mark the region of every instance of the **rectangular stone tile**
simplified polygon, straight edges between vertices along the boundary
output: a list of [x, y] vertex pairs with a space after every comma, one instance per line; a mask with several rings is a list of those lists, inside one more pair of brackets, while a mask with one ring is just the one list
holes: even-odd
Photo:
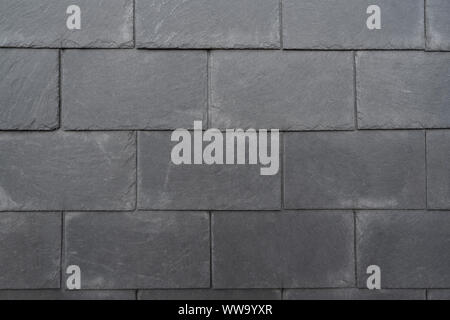
[[67, 213], [65, 220], [65, 265], [78, 265], [81, 270], [81, 289], [124, 289], [147, 288], [202, 288], [209, 287], [210, 281], [210, 263], [209, 218], [208, 214], [204, 212], [144, 212], [122, 213], [114, 212], [96, 213]]
[[370, 211], [372, 212], [358, 212], [356, 221], [357, 233], [357, 251], [358, 287], [366, 287], [367, 276], [366, 272], [368, 265], [378, 265], [381, 270], [381, 288], [450, 288], [450, 212], [400, 211], [402, 212]]
[[184, 289], [180, 290], [143, 290], [138, 292], [138, 300], [281, 300], [281, 290], [263, 289], [246, 289], [242, 290], [236, 289], [232, 290], [210, 289]]
[[[106, 48], [115, 47], [133, 47], [133, 0], [79, 0], [75, 1], [67, 0], [1, 0], [0, 5], [0, 12], [2, 12], [2, 19], [0, 25], [0, 46], [15, 47], [50, 47], [54, 48], [61, 47], [65, 48], [74, 47]], [[80, 11], [80, 29], [69, 29], [67, 24], [72, 25], [75, 11], [68, 7], [74, 5], [78, 6]]]
[[61, 227], [61, 214], [56, 212], [52, 213], [48, 212], [44, 213], [34, 212], [2, 212], [0, 216], [0, 289], [24, 289], [47, 288], [59, 288], [60, 284]]
[[0, 300], [136, 300], [136, 290], [0, 290]]
[[185, 164], [175, 165], [171, 160], [171, 149], [179, 142], [171, 142], [171, 132], [140, 132], [138, 138], [138, 209], [188, 210], [263, 210], [280, 209], [281, 203], [281, 190], [280, 171], [275, 175], [260, 175], [260, 165], [193, 164], [189, 165]]
[[0, 133], [0, 211], [53, 210], [132, 210], [135, 206], [135, 134], [128, 132], [68, 133], [63, 132], [31, 133]]
[[68, 50], [63, 55], [63, 99], [63, 127], [70, 130], [125, 129], [170, 129], [192, 127], [194, 120], [203, 120], [206, 116], [207, 88], [207, 52], [197, 51], [162, 51], [112, 50], [108, 51], [98, 50]]
[[354, 94], [353, 71], [353, 54], [349, 52], [309, 52], [287, 51], [213, 51], [211, 58], [211, 104], [210, 115], [212, 127], [225, 128], [274, 128], [286, 130], [327, 130], [354, 129]]
[[408, 290], [399, 289], [387, 290], [374, 290], [350, 288], [345, 288], [343, 289], [289, 289], [284, 291], [283, 296], [283, 300], [425, 300], [425, 290], [412, 289]]
[[[367, 0], [283, 0], [283, 48], [320, 49], [412, 49], [424, 47], [424, 0], [401, 1], [395, 0], [379, 0], [375, 1]], [[377, 5], [380, 11], [380, 29], [368, 29], [368, 20], [372, 23], [373, 10], [370, 5]]]
[[136, 0], [136, 42], [138, 47], [155, 48], [278, 48], [280, 44], [279, 15], [279, 0], [195, 0], [191, 1], [175, 0]]
[[0, 87], [0, 130], [50, 130], [59, 127], [59, 113], [58, 108], [59, 102], [58, 83], [59, 73], [58, 50], [40, 50], [0, 49]]
[[426, 0], [426, 20], [427, 28], [426, 26], [427, 34], [427, 48], [433, 50], [450, 50], [450, 2], [447, 0]]
[[386, 129], [407, 128], [443, 128], [450, 127], [450, 53], [438, 53], [405, 51], [403, 52], [358, 52], [356, 60], [357, 72], [357, 96], [358, 124], [359, 128], [366, 129], [382, 128]]
[[318, 209], [385, 208], [418, 209], [425, 208], [425, 141], [423, 132], [415, 131], [360, 131], [352, 132], [286, 133], [284, 139], [285, 168], [284, 172], [285, 208], [294, 209]]
[[438, 290], [428, 290], [428, 292], [427, 296], [428, 300], [450, 300], [450, 289], [440, 289]]
[[427, 191], [428, 193], [427, 200], [429, 208], [438, 209], [450, 209], [450, 140], [450, 131], [437, 130], [427, 131]]
[[253, 288], [342, 287], [349, 286], [354, 284], [353, 216], [351, 212], [315, 212], [230, 212], [214, 213], [212, 221], [212, 236], [213, 288]]

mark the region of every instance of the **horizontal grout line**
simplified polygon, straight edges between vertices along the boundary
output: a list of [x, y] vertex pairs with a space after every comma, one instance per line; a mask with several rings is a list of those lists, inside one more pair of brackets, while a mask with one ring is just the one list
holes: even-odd
[[270, 48], [259, 47], [225, 48], [216, 47], [188, 48], [190, 47], [183, 48], [167, 47], [169, 48], [135, 47], [131, 46], [123, 47], [103, 47], [105, 48], [97, 47], [49, 47], [45, 46], [39, 47], [25, 47], [3, 46], [0, 49], [18, 49], [57, 50], [128, 50], [151, 51], [245, 51], [243, 50], [252, 51], [300, 51], [323, 52], [346, 52], [355, 51], [359, 52], [370, 51], [382, 51], [403, 52], [407, 51], [426, 52], [437, 52], [450, 53], [450, 50], [425, 48], [333, 48], [329, 49], [321, 48], [288, 48], [284, 47]]

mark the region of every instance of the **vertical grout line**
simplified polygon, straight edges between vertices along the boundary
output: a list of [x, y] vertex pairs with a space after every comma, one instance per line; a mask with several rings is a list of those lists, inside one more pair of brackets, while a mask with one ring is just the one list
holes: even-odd
[[58, 52], [58, 96], [59, 94], [58, 101], [58, 129], [61, 129], [62, 117], [62, 49], [59, 49]]
[[428, 172], [427, 155], [428, 153], [427, 148], [427, 130], [424, 130], [424, 138], [425, 156], [425, 196], [425, 209], [428, 210]]
[[427, 0], [424, 0], [424, 50], [426, 51], [428, 47], [427, 27], [427, 21], [426, 12], [427, 4]]
[[353, 210], [353, 236], [354, 244], [353, 242], [354, 250], [354, 264], [355, 282], [355, 287], [358, 288], [358, 276], [357, 257], [357, 231], [356, 214], [356, 210]]
[[428, 289], [425, 289], [425, 300], [428, 300], [429, 298], [428, 296], [429, 292], [428, 294]]
[[281, 206], [281, 210], [284, 210], [285, 206], [284, 200], [285, 198], [284, 194], [285, 192], [284, 188], [285, 162], [285, 134], [284, 132], [280, 132], [280, 148], [279, 146], [280, 151], [280, 155], [281, 159], [280, 164], [280, 171], [281, 189], [280, 193], [281, 199], [280, 198]]
[[139, 289], [136, 289], [135, 292], [135, 300], [139, 300]]
[[136, 0], [133, 0], [133, 48], [136, 48], [136, 22], [135, 16], [136, 18]]
[[206, 75], [207, 79], [206, 98], [206, 129], [210, 128], [210, 116], [211, 96], [211, 92], [210, 94], [211, 88], [211, 82], [210, 84], [211, 78], [211, 50], [207, 50], [207, 71]]
[[210, 289], [213, 289], [213, 283], [212, 278], [213, 274], [212, 253], [212, 211], [209, 211], [209, 235], [210, 253], [210, 278]]
[[355, 126], [354, 130], [358, 130], [358, 119], [357, 92], [357, 77], [356, 62], [356, 58], [357, 52], [355, 51], [353, 51], [353, 82], [354, 102], [354, 126]]
[[65, 213], [63, 210], [61, 213], [61, 242], [60, 247], [61, 245], [60, 252], [60, 290], [64, 290], [65, 289], [63, 285], [64, 281], [64, 277], [65, 271], [64, 273], [65, 257], [64, 251], [65, 247]]
[[279, 0], [279, 31], [280, 45], [280, 49], [283, 50], [283, 19], [283, 14], [282, 12], [283, 8], [282, 1], [284, 0]]
[[138, 211], [138, 133], [140, 132], [136, 131], [135, 132], [135, 207], [135, 211]]

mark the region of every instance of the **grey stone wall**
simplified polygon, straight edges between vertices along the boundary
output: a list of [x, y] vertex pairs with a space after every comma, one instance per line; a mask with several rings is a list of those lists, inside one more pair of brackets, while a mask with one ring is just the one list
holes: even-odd
[[[450, 299], [450, 1], [444, 0], [77, 0], [1, 0], [0, 11], [0, 299]], [[280, 171], [274, 176], [260, 175], [258, 166], [206, 165], [177, 166], [170, 162], [170, 131], [177, 128], [192, 129], [194, 119], [203, 122], [203, 128], [281, 129]], [[373, 263], [381, 267], [381, 290], [366, 290], [366, 268]], [[66, 290], [66, 269], [70, 264], [80, 266], [82, 290]], [[68, 30], [66, 7], [77, 4], [81, 9], [81, 30]], [[366, 25], [368, 5], [381, 7], [381, 29], [369, 30]]]

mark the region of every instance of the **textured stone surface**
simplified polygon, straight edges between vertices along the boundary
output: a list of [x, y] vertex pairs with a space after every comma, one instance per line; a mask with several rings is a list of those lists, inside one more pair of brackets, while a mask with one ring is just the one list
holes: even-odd
[[280, 46], [279, 13], [279, 0], [194, 0], [190, 1], [178, 0], [136, 0], [136, 42], [138, 47], [159, 48], [275, 48]]
[[65, 265], [79, 265], [82, 275], [81, 289], [122, 289], [145, 288], [204, 288], [209, 286], [210, 282], [209, 274], [210, 266], [209, 217], [207, 213], [201, 212], [149, 212], [119, 213], [108, 212], [104, 213], [67, 213], [65, 217]]
[[349, 52], [309, 52], [287, 51], [213, 51], [211, 58], [211, 106], [210, 110], [211, 126], [221, 128], [275, 128], [287, 130], [317, 130], [354, 129], [354, 94], [353, 71], [353, 54]]
[[63, 125], [65, 129], [159, 129], [191, 128], [194, 120], [202, 121], [206, 114], [207, 86], [207, 57], [205, 52], [199, 51], [161, 51], [111, 50], [107, 51], [93, 50], [69, 50], [63, 54]]
[[[379, 0], [375, 1], [367, 0], [283, 0], [283, 47], [288, 48], [331, 49], [415, 49], [424, 47], [424, 0], [410, 0], [406, 2], [395, 0]], [[369, 30], [366, 24], [367, 18], [371, 15], [366, 13], [367, 8], [374, 4], [379, 6], [381, 10], [381, 30]]]
[[281, 300], [281, 290], [258, 289], [256, 290], [251, 289], [241, 290], [232, 290], [198, 289], [184, 289], [182, 290], [147, 290], [139, 291], [138, 295], [138, 299], [143, 300]]
[[428, 290], [428, 292], [427, 296], [428, 300], [450, 300], [450, 291], [448, 288], [447, 290], [443, 289], [438, 289], [440, 290]]
[[395, 289], [391, 290], [374, 290], [350, 288], [345, 288], [343, 289], [304, 289], [300, 290], [296, 289], [289, 289], [284, 291], [283, 296], [283, 300], [425, 300], [425, 290], [420, 290], [416, 289], [406, 290]]
[[445, 128], [450, 126], [450, 54], [442, 53], [408, 52], [358, 52], [356, 61], [357, 69], [357, 92], [358, 126], [365, 129], [380, 128]]
[[370, 211], [372, 212], [358, 212], [356, 221], [358, 281], [359, 287], [365, 287], [367, 278], [366, 270], [369, 265], [378, 265], [381, 270], [381, 288], [448, 288], [450, 284], [450, 236], [450, 217], [449, 212], [421, 212], [415, 211], [387, 212]]
[[426, 10], [427, 32], [427, 48], [434, 50], [450, 50], [450, 1], [446, 0], [426, 0]]
[[136, 290], [0, 290], [0, 300], [136, 300]]
[[129, 132], [87, 133], [69, 133], [61, 132], [33, 133], [0, 133], [0, 211], [15, 210], [130, 210], [135, 207], [135, 135]]
[[260, 165], [174, 165], [171, 160], [171, 153], [172, 147], [179, 142], [171, 142], [170, 132], [140, 132], [138, 139], [138, 208], [143, 209], [186, 210], [262, 210], [279, 209], [281, 205], [281, 189], [280, 172], [276, 175], [260, 175]]
[[58, 53], [56, 50], [33, 50], [11, 49], [0, 49], [0, 87], [0, 130], [50, 130], [59, 127], [58, 110], [58, 76], [59, 78]]
[[[1, 0], [0, 5], [0, 11], [2, 15], [0, 19], [0, 46], [17, 47], [90, 47], [94, 48], [129, 47], [133, 46], [133, 0], [79, 0], [75, 1], [67, 0]], [[70, 5], [79, 5], [81, 12], [81, 30], [69, 30], [66, 25], [67, 18], [71, 16], [65, 12]]]
[[450, 131], [444, 131], [439, 130], [435, 131], [427, 131], [427, 189], [428, 195], [427, 200], [429, 208], [438, 209], [450, 209]]
[[343, 287], [353, 285], [355, 280], [354, 269], [353, 226], [353, 216], [351, 212], [306, 212], [231, 212], [213, 213], [212, 226], [213, 242], [212, 246], [213, 278], [213, 288], [284, 288]]
[[320, 209], [355, 208], [386, 208], [419, 209], [425, 207], [425, 141], [423, 132], [413, 131], [360, 131], [352, 132], [288, 133], [284, 134], [284, 144], [285, 165], [284, 174], [285, 207], [291, 209], [315, 208]]
[[60, 213], [4, 212], [0, 214], [0, 289], [23, 289], [46, 288], [58, 288], [60, 284], [60, 264], [61, 242], [61, 217]]

